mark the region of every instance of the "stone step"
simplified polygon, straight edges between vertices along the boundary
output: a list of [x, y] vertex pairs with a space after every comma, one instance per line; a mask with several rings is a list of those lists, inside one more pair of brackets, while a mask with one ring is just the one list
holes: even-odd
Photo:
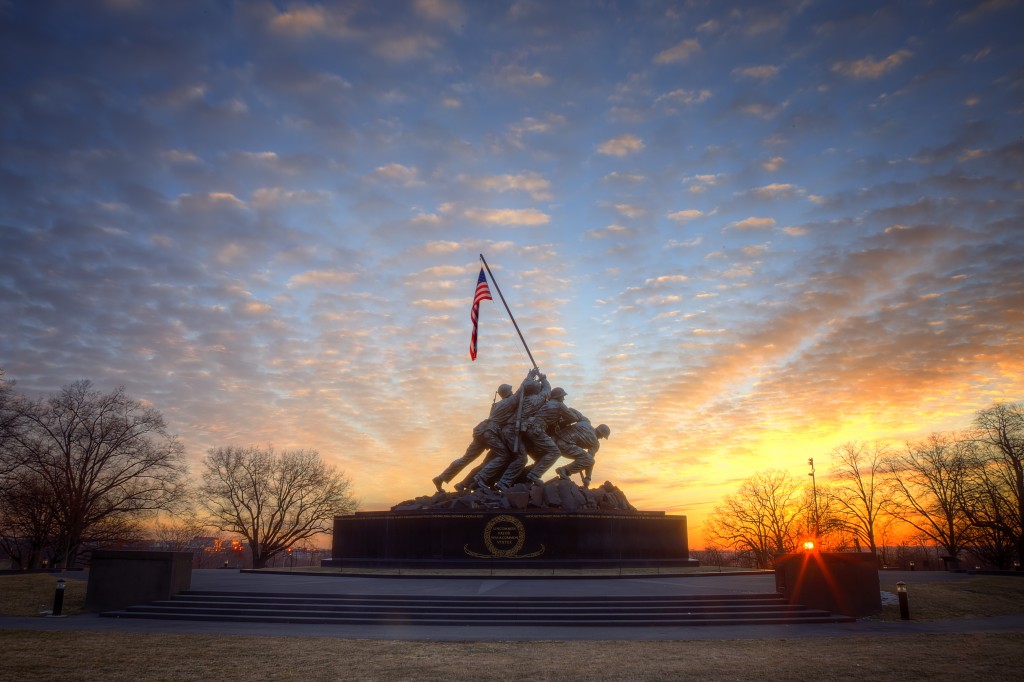
[[345, 605], [362, 603], [411, 605], [420, 604], [435, 606], [500, 608], [506, 606], [518, 606], [527, 603], [554, 608], [616, 607], [639, 608], [654, 607], [676, 608], [692, 606], [775, 605], [786, 604], [785, 598], [776, 593], [764, 594], [718, 595], [614, 597], [616, 596], [523, 598], [519, 597], [393, 595], [376, 595], [370, 596], [352, 595], [234, 593], [187, 591], [174, 596], [174, 602], [200, 603], [212, 600], [224, 603]]
[[289, 611], [342, 613], [369, 612], [387, 614], [425, 614], [450, 615], [466, 618], [488, 616], [498, 612], [515, 614], [557, 617], [563, 614], [581, 615], [614, 613], [631, 614], [653, 617], [664, 614], [669, 616], [681, 613], [742, 613], [765, 612], [801, 612], [805, 607], [793, 605], [755, 605], [672, 607], [656, 607], [634, 608], [627, 606], [612, 608], [605, 606], [581, 607], [570, 609], [544, 605], [511, 605], [497, 609], [486, 606], [461, 606], [457, 607], [425, 605], [382, 605], [369, 603], [346, 605], [285, 605], [258, 603], [249, 604], [234, 602], [196, 602], [190, 603], [162, 601], [147, 605], [128, 607], [129, 609], [154, 608], [184, 612], [194, 611], [255, 612]]
[[538, 626], [626, 626], [797, 624], [852, 622], [853, 618], [789, 604], [779, 594], [705, 595], [681, 597], [619, 597], [513, 598], [473, 596], [323, 595], [304, 595], [189, 591], [168, 600], [102, 613], [105, 617], [237, 622], [346, 624], [483, 626], [522, 625]]

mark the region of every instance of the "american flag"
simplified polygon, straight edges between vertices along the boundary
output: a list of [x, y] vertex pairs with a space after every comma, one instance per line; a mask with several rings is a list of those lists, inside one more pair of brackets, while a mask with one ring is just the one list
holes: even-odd
[[493, 300], [490, 292], [484, 270], [481, 266], [471, 310], [472, 332], [470, 347], [470, 354], [471, 360], [475, 360], [477, 355], [477, 339], [479, 310], [480, 302], [484, 300]]

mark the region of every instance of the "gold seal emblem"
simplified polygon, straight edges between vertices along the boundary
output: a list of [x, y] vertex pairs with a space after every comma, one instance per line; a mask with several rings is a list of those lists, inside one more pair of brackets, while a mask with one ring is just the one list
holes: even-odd
[[539, 551], [523, 555], [518, 554], [526, 541], [526, 532], [525, 527], [521, 521], [512, 515], [500, 515], [493, 518], [486, 524], [483, 534], [484, 544], [489, 554], [482, 554], [470, 550], [468, 544], [464, 546], [464, 550], [467, 555], [479, 558], [528, 558], [541, 555], [546, 550], [542, 544]]

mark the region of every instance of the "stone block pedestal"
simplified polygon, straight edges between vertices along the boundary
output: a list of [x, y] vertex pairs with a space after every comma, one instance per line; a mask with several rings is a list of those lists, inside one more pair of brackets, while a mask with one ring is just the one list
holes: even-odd
[[332, 555], [323, 565], [338, 567], [542, 568], [698, 566], [699, 562], [688, 558], [686, 516], [667, 516], [662, 512], [548, 512], [541, 510], [430, 512], [415, 511], [363, 512], [335, 518]]
[[775, 567], [776, 587], [778, 592], [785, 595], [788, 602], [855, 617], [867, 616], [876, 612], [881, 608], [880, 584], [876, 554], [871, 553], [829, 553], [809, 551], [799, 553], [780, 555], [776, 560]]
[[190, 588], [192, 565], [192, 552], [108, 550], [95, 550], [92, 555], [90, 564], [86, 598], [86, 609], [95, 612], [122, 609], [129, 606], [165, 599]]

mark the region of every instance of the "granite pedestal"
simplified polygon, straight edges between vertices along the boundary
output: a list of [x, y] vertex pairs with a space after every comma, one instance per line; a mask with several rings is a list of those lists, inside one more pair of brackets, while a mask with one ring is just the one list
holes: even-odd
[[95, 550], [91, 556], [86, 599], [86, 609], [93, 612], [120, 609], [132, 605], [167, 599], [178, 593], [189, 589], [191, 582], [192, 552], [112, 550]]
[[776, 558], [775, 569], [777, 591], [785, 595], [790, 603], [803, 605], [849, 616], [859, 617], [873, 614], [881, 608], [881, 598], [877, 556], [872, 553], [834, 553], [811, 551], [782, 555]]
[[654, 512], [595, 511], [589, 512], [550, 512], [542, 510], [488, 510], [449, 512], [365, 512], [335, 517], [332, 556], [322, 564], [335, 567], [510, 568], [679, 567], [700, 565], [688, 556], [686, 517]]

